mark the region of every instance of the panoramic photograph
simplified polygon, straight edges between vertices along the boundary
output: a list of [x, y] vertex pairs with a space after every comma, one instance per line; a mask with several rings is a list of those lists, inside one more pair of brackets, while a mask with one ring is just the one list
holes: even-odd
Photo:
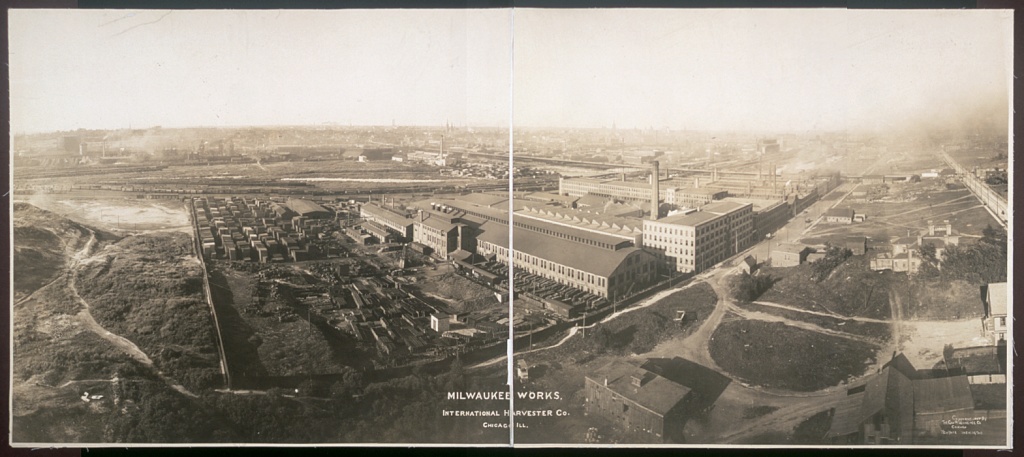
[[1012, 10], [891, 10], [478, 9], [474, 10], [10, 10], [11, 204], [10, 445], [21, 448], [240, 445], [378, 445], [686, 447], [745, 446], [1009, 448], [1012, 418], [1012, 263]]
[[509, 190], [510, 11], [91, 11], [13, 10], [11, 16], [13, 209], [12, 442], [94, 446], [118, 443], [452, 443], [509, 445], [508, 427], [482, 428], [477, 417], [439, 418], [444, 409], [457, 409], [448, 392], [504, 391], [506, 399], [473, 403], [507, 409], [507, 370], [503, 364], [470, 371], [467, 365], [507, 354], [508, 275], [482, 275], [472, 268], [476, 236], [508, 237], [508, 231], [487, 219]]
[[[556, 412], [554, 417], [516, 417], [515, 445], [878, 445], [968, 447], [1009, 445], [1007, 342], [1010, 338], [1008, 254], [1012, 13], [1004, 11], [584, 10], [516, 10], [514, 65], [514, 259], [514, 313], [518, 390], [558, 393], [517, 402], [516, 408]], [[520, 180], [521, 173], [544, 181]]]

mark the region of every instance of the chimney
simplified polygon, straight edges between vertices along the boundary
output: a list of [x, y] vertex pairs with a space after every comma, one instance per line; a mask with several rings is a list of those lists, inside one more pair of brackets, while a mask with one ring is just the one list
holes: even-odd
[[932, 220], [927, 220], [928, 226], [928, 230], [929, 236], [934, 236], [935, 234], [935, 229], [934, 224]]
[[952, 233], [951, 224], [949, 220], [944, 220], [944, 223], [946, 227], [946, 231], [945, 236], [949, 237]]
[[606, 376], [604, 379], [604, 386], [607, 386], [608, 385], [608, 381]]
[[625, 182], [626, 180], [626, 173], [622, 172], [620, 176], [620, 181]]
[[651, 209], [651, 220], [657, 220], [659, 215], [659, 175], [660, 177], [659, 168], [659, 161], [652, 161], [651, 186], [652, 186]]

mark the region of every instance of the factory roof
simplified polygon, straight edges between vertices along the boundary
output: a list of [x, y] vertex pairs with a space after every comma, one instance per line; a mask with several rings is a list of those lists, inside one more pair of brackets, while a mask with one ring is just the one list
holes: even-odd
[[376, 203], [373, 202], [362, 205], [361, 209], [367, 213], [393, 222], [399, 224], [412, 224], [412, 220], [408, 215], [401, 213], [389, 208], [383, 207]]
[[578, 206], [603, 206], [612, 199], [602, 196], [590, 194], [588, 193], [578, 198], [577, 203]]
[[710, 195], [717, 194], [722, 192], [726, 192], [726, 190], [707, 187], [702, 187], [698, 188], [694, 187], [681, 187], [674, 189], [677, 194], [705, 195]]
[[[609, 277], [622, 263], [630, 255], [650, 255], [635, 246], [616, 250], [594, 249], [586, 244], [525, 229], [518, 229], [513, 231], [515, 250], [565, 266], [603, 277]], [[508, 249], [508, 225], [489, 222], [480, 228], [484, 231], [476, 238]], [[622, 241], [615, 238], [616, 243]]]
[[556, 223], [578, 226], [584, 229], [597, 230], [613, 235], [622, 236], [626, 235], [633, 236], [636, 231], [642, 229], [642, 221], [635, 218], [628, 218], [602, 214], [598, 214], [565, 208], [558, 208], [543, 206], [534, 206], [526, 205], [514, 214], [519, 216], [542, 219]]
[[658, 219], [656, 222], [685, 226], [698, 226], [712, 221], [722, 216], [709, 212], [700, 211], [686, 214], [679, 214]]
[[752, 203], [742, 203], [726, 201], [720, 201], [707, 204], [702, 207], [701, 211], [722, 215], [730, 213], [744, 208], [748, 206], [752, 208]]
[[561, 195], [557, 193], [547, 192], [533, 192], [522, 195], [523, 199], [541, 202], [557, 202], [566, 205], [570, 205], [576, 202], [580, 197], [565, 195]]
[[626, 241], [623, 237], [592, 230], [568, 226], [532, 217], [525, 214], [513, 213], [516, 232], [529, 231], [546, 234], [553, 237], [572, 240], [582, 244], [614, 250]]
[[300, 215], [307, 215], [315, 213], [329, 214], [331, 212], [320, 205], [308, 200], [302, 199], [290, 199], [286, 201], [286, 206]]
[[[420, 223], [428, 227], [447, 232], [455, 228], [456, 224], [445, 218], [438, 216], [428, 217], [428, 214], [424, 214], [424, 218]], [[424, 213], [428, 213], [425, 210]]]
[[722, 199], [721, 201], [743, 203], [749, 203], [753, 205], [753, 211], [757, 212], [766, 209], [775, 207], [776, 205], [780, 205], [784, 203], [784, 201], [780, 199], [759, 198], [745, 197], [727, 197]]
[[[480, 206], [489, 207], [493, 207], [508, 202], [508, 195], [498, 195], [487, 193], [471, 193], [466, 195], [463, 195], [455, 199], [456, 200], [465, 202]], [[507, 206], [507, 204], [501, 206], [503, 207]]]

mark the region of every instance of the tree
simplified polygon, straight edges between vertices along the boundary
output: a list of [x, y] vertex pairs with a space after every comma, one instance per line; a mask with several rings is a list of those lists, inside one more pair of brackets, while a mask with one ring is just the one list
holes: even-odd
[[936, 255], [937, 250], [935, 245], [931, 242], [927, 242], [920, 246], [919, 251], [922, 257], [923, 258], [932, 262], [934, 262], [937, 260]]
[[827, 278], [833, 269], [837, 267], [852, 255], [852, 250], [835, 246], [829, 246], [824, 257], [811, 263], [812, 267], [812, 273], [811, 277], [813, 281], [819, 282]]
[[359, 395], [362, 391], [363, 387], [363, 374], [353, 368], [345, 366], [341, 375], [341, 379], [334, 382], [330, 388], [330, 396], [336, 399], [348, 399], [355, 395]]

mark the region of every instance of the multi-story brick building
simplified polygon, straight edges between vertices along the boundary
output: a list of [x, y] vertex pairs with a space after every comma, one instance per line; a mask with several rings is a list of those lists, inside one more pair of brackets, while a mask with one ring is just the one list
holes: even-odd
[[686, 214], [671, 216], [655, 220], [644, 220], [643, 245], [665, 263], [669, 269], [685, 273], [698, 273], [705, 270], [750, 246], [753, 241], [752, 205], [732, 202], [718, 202], [704, 206], [702, 211]]

